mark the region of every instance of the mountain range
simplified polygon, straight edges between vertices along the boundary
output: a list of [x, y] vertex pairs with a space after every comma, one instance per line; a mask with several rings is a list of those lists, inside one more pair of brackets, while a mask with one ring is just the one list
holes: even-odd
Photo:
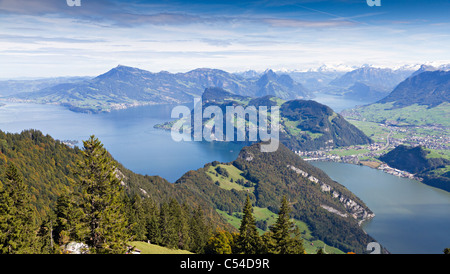
[[74, 111], [85, 112], [100, 112], [148, 104], [176, 104], [190, 102], [194, 96], [200, 96], [205, 88], [212, 87], [219, 87], [225, 89], [234, 94], [252, 97], [259, 97], [267, 95], [275, 96], [285, 100], [298, 99], [311, 99], [315, 97], [315, 93], [323, 93], [342, 96], [346, 99], [357, 100], [365, 102], [374, 102], [386, 97], [401, 81], [425, 71], [448, 70], [447, 66], [434, 67], [429, 65], [422, 65], [418, 70], [407, 66], [395, 69], [371, 67], [367, 65], [349, 70], [340, 70], [322, 66], [316, 70], [300, 71], [274, 71], [269, 69], [260, 73], [252, 70], [232, 73], [217, 69], [203, 68], [194, 69], [185, 73], [172, 73], [165, 71], [155, 73], [132, 67], [119, 65], [107, 72], [96, 77], [65, 77], [30, 80], [10, 80], [0, 81], [0, 98], [41, 103], [61, 104]]
[[341, 95], [348, 99], [366, 101], [375, 101], [384, 97], [391, 92], [394, 87], [413, 73], [414, 71], [407, 69], [401, 69], [395, 70], [387, 68], [377, 68], [365, 66], [346, 73], [330, 82], [328, 86], [325, 89], [325, 91], [333, 94]]
[[[380, 133], [385, 129], [390, 131], [393, 135], [391, 139], [397, 146], [383, 156], [379, 160], [386, 162], [389, 166], [412, 173], [423, 180], [423, 183], [449, 191], [450, 187], [449, 173], [450, 161], [448, 154], [448, 135], [450, 131], [450, 70], [438, 70], [430, 66], [421, 66], [418, 70], [399, 84], [385, 97], [374, 103], [343, 111], [340, 113], [349, 120], [354, 120], [366, 130], [373, 132], [374, 126], [379, 127]], [[395, 132], [404, 132], [396, 137]], [[408, 147], [404, 145], [409, 143], [413, 147]]]
[[107, 72], [91, 79], [79, 82], [63, 83], [47, 87], [37, 91], [16, 94], [9, 98], [40, 103], [54, 103], [61, 104], [75, 111], [86, 112], [100, 112], [140, 105], [151, 104], [167, 104], [174, 103], [178, 104], [192, 101], [194, 96], [200, 96], [205, 88], [213, 86], [227, 89], [236, 94], [255, 97], [263, 95], [273, 95], [284, 99], [309, 98], [313, 96], [308, 90], [287, 75], [279, 75], [271, 70], [267, 70], [258, 78], [247, 78], [220, 70], [204, 68], [197, 69], [184, 73], [171, 73], [163, 71], [155, 73], [136, 68], [120, 65]]

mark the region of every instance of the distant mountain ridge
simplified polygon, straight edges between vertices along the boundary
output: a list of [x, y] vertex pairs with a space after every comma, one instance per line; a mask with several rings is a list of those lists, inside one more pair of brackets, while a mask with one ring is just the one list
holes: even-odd
[[119, 65], [111, 70], [92, 79], [75, 83], [64, 83], [48, 87], [32, 93], [23, 93], [12, 96], [16, 99], [40, 103], [55, 103], [64, 105], [75, 111], [99, 112], [139, 105], [181, 103], [191, 102], [194, 96], [200, 96], [205, 88], [214, 86], [224, 88], [235, 94], [256, 97], [263, 95], [273, 95], [286, 99], [309, 98], [313, 95], [300, 84], [295, 82], [287, 75], [279, 75], [270, 70], [266, 71], [260, 78], [251, 79], [216, 69], [201, 68], [184, 73], [170, 73], [165, 71], [154, 73], [141, 69]]
[[86, 77], [80, 76], [73, 77], [60, 77], [44, 78], [28, 80], [0, 80], [0, 97], [5, 97], [14, 95], [20, 93], [29, 92], [33, 92], [41, 90], [48, 87], [54, 86], [58, 84], [67, 83], [71, 83], [80, 82], [91, 79], [93, 77], [84, 76]]
[[342, 76], [330, 82], [331, 86], [332, 85], [343, 87], [349, 87], [357, 83], [362, 83], [372, 87], [377, 88], [382, 91], [387, 90], [391, 90], [399, 83], [407, 77], [413, 72], [409, 70], [393, 70], [389, 68], [378, 68], [366, 66], [346, 73]]
[[415, 104], [422, 105], [426, 105], [430, 107], [434, 107], [445, 102], [450, 102], [450, 71], [425, 71], [408, 78], [399, 84], [389, 95], [377, 102], [379, 104], [393, 102], [396, 107], [402, 107]]
[[395, 70], [387, 68], [379, 68], [364, 66], [364, 67], [356, 69], [346, 73], [340, 77], [335, 79], [329, 83], [328, 90], [334, 93], [342, 95], [346, 98], [367, 101], [368, 99], [372, 101], [381, 99], [389, 93], [393, 88], [414, 72], [408, 69], [401, 69]]

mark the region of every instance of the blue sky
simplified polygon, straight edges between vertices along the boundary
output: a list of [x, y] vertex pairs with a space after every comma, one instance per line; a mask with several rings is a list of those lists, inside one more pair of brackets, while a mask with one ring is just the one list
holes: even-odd
[[306, 70], [326, 64], [330, 66], [359, 66], [366, 64], [382, 67], [395, 67], [407, 64], [433, 63], [450, 63], [450, 0], [381, 0], [381, 6], [369, 7], [365, 0], [344, 0], [328, 1], [316, 0], [256, 1], [128, 1], [82, 0], [80, 7], [69, 7], [65, 0], [0, 0], [0, 78], [43, 77], [77, 75], [98, 75], [119, 64], [137, 67], [155, 72], [166, 70], [172, 72], [182, 72], [201, 67], [217, 68], [232, 72], [245, 70], [286, 69]]

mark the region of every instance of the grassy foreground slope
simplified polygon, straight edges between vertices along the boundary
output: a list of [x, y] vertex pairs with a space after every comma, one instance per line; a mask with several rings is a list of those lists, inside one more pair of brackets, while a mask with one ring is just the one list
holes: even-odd
[[[342, 254], [346, 253], [336, 248], [328, 245], [322, 241], [313, 236], [307, 224], [301, 221], [293, 219], [294, 223], [298, 226], [302, 236], [303, 244], [306, 254], [316, 254], [320, 248], [324, 249], [327, 254]], [[257, 223], [260, 227], [256, 228], [261, 235], [268, 231], [271, 225], [275, 224], [278, 214], [274, 213], [267, 208], [253, 207], [253, 214]], [[231, 215], [228, 213], [223, 211], [217, 210], [218, 212], [223, 218], [237, 229], [239, 229], [242, 218], [242, 213], [236, 212]], [[265, 229], [260, 228], [262, 223]]]
[[130, 242], [131, 246], [132, 246], [139, 250], [141, 254], [192, 254], [194, 253], [184, 250], [172, 249], [144, 242], [136, 241]]

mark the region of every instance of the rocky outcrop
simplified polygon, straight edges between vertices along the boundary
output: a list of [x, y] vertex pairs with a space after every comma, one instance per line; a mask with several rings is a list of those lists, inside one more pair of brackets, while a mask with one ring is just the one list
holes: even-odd
[[321, 205], [321, 207], [344, 218], [350, 216], [358, 220], [360, 224], [366, 220], [373, 218], [375, 214], [358, 203], [342, 194], [329, 185], [321, 181], [313, 176], [302, 170], [294, 166], [288, 165], [286, 166], [303, 177], [307, 179], [311, 182], [319, 185], [322, 192], [330, 192], [334, 198], [338, 200], [344, 207], [347, 211], [348, 214], [340, 212], [340, 211], [332, 207], [325, 205]]

